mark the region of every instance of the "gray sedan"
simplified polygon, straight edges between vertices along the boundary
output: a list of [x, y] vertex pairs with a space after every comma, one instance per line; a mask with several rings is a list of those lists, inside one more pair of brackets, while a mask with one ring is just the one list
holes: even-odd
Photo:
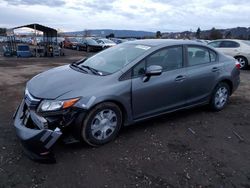
[[31, 157], [38, 159], [43, 159], [50, 155], [50, 150], [61, 135], [70, 133], [77, 139], [94, 146], [108, 143], [117, 136], [121, 127], [133, 124], [140, 121], [174, 111], [202, 105], [209, 105], [212, 110], [219, 111], [223, 109], [227, 103], [230, 95], [236, 90], [240, 82], [239, 63], [232, 58], [224, 55], [210, 47], [197, 42], [177, 40], [139, 40], [120, 44], [103, 51], [89, 58], [67, 65], [55, 68], [40, 74], [31, 79], [27, 84], [24, 97], [14, 116], [14, 125], [18, 136], [27, 150], [32, 152]]

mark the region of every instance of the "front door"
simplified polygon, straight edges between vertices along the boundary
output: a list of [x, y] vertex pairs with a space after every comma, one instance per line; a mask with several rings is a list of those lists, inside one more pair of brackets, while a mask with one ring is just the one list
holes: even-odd
[[[142, 61], [135, 66], [133, 70], [132, 87], [132, 102], [134, 119], [142, 118], [146, 116], [154, 115], [165, 111], [180, 107], [184, 105], [186, 101], [185, 96], [185, 90], [188, 88], [185, 86], [186, 80], [186, 73], [185, 68], [183, 68], [183, 46], [176, 46], [162, 49], [150, 55]], [[145, 82], [144, 78], [145, 76], [145, 68], [151, 65], [157, 65], [162, 66], [163, 70], [162, 74], [157, 76], [151, 76], [149, 80]]]

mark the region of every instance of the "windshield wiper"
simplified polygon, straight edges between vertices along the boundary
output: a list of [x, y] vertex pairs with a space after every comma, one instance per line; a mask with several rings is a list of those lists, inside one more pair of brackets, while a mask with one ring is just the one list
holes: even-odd
[[79, 65], [79, 64], [75, 62], [70, 65], [86, 73], [89, 73], [87, 71], [80, 66]]
[[89, 70], [93, 73], [99, 75], [104, 75], [102, 73], [95, 69], [91, 67], [84, 65], [82, 65], [80, 66]]

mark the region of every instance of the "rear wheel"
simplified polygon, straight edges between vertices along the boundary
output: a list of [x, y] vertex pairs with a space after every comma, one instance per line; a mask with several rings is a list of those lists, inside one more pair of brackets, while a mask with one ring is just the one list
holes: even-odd
[[210, 105], [211, 109], [215, 111], [219, 111], [223, 109], [227, 103], [230, 95], [230, 89], [227, 83], [222, 82], [218, 84], [214, 90], [212, 96], [210, 103]]
[[247, 69], [248, 65], [248, 61], [247, 58], [240, 56], [234, 58], [240, 63], [240, 68], [243, 69]]
[[117, 136], [120, 129], [122, 125], [122, 113], [119, 107], [113, 103], [109, 102], [105, 102], [98, 105], [91, 110], [86, 117], [83, 122], [81, 133], [81, 136], [84, 141], [90, 145], [94, 146], [101, 145], [105, 144], [113, 140]]

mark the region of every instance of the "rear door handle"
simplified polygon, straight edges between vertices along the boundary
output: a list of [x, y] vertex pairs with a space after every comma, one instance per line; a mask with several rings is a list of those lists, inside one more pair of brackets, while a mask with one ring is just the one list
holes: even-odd
[[217, 67], [213, 67], [212, 70], [212, 72], [218, 72], [220, 69]]
[[175, 80], [176, 82], [180, 82], [186, 79], [186, 77], [182, 75], [180, 75], [176, 77]]

